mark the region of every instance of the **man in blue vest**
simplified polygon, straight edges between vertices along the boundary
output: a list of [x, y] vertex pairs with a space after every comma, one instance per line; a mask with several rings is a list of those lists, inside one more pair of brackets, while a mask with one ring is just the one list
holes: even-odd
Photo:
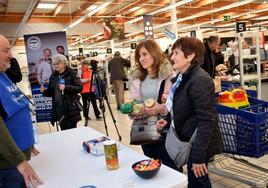
[[8, 40], [0, 34], [0, 188], [22, 188], [31, 186], [36, 187], [43, 183], [32, 168], [27, 161], [30, 159], [32, 148], [33, 150], [34, 140], [31, 117], [29, 111], [29, 106], [28, 101], [13, 82], [8, 78], [5, 72], [10, 66], [11, 52], [11, 47]]

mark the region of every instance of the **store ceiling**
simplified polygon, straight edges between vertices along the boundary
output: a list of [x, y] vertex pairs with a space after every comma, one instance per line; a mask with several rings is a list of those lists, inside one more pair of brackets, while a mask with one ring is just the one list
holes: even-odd
[[[126, 41], [143, 37], [142, 20], [138, 19], [143, 15], [148, 14], [153, 14], [153, 23], [157, 37], [164, 37], [163, 28], [171, 26], [170, 0], [109, 0], [105, 1], [89, 0], [0, 0], [0, 32], [9, 38], [13, 45], [23, 45], [23, 34], [36, 33], [64, 30], [67, 32], [68, 44], [74, 47], [82, 43], [86, 45], [94, 44], [98, 42], [102, 44], [102, 26], [103, 18], [110, 17], [121, 17], [125, 19]], [[227, 32], [234, 31], [235, 25], [234, 23], [238, 21], [247, 21], [247, 26], [254, 30], [266, 29], [268, 22], [268, 1], [260, 0], [174, 0], [177, 5], [176, 9], [177, 13], [177, 24], [179, 33], [186, 32], [200, 28], [203, 33], [222, 32]], [[45, 3], [51, 5], [51, 9], [39, 8]], [[231, 21], [223, 21], [223, 15], [231, 16]]]

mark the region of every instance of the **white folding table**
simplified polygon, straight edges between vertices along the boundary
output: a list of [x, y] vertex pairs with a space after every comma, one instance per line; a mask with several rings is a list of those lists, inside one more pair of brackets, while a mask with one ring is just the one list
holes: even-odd
[[98, 188], [125, 188], [129, 187], [142, 188], [182, 188], [187, 187], [187, 177], [183, 174], [176, 171], [164, 165], [162, 165], [158, 174], [153, 178], [148, 180], [142, 179], [135, 174], [131, 167], [134, 162], [148, 158], [132, 150], [121, 144], [120, 143], [121, 148], [118, 152], [119, 158], [119, 169], [111, 171], [107, 170], [104, 156], [97, 157], [91, 154], [86, 153], [82, 148], [82, 142], [104, 135], [95, 130], [87, 127], [83, 127], [44, 135], [40, 136], [39, 142], [36, 146], [40, 153], [41, 154], [31, 159], [30, 163], [44, 182], [46, 183], [39, 187], [50, 188], [78, 188], [85, 185], [94, 185]]

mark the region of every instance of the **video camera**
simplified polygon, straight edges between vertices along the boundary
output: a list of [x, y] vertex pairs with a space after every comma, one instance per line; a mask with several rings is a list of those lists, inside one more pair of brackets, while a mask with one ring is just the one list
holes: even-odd
[[90, 62], [93, 73], [97, 73], [97, 65], [98, 61], [95, 60], [91, 60]]

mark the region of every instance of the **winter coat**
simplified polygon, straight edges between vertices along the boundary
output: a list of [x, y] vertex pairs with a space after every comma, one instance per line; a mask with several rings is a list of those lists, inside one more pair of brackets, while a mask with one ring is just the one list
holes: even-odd
[[[44, 94], [46, 96], [52, 97], [52, 106], [51, 123], [54, 125], [55, 122], [60, 120], [60, 119], [64, 114], [64, 118], [68, 118], [72, 123], [76, 123], [81, 120], [80, 112], [78, 106], [77, 106], [75, 101], [80, 96], [76, 95], [82, 91], [82, 86], [81, 81], [79, 77], [71, 68], [67, 67], [65, 71], [61, 74], [60, 74], [56, 71], [52, 74], [49, 80], [49, 84], [47, 89]], [[59, 79], [64, 79], [65, 81], [65, 88], [63, 92], [59, 89]]]
[[126, 78], [125, 72], [124, 69], [124, 62], [128, 61], [127, 60], [121, 57], [115, 57], [109, 61], [108, 66], [110, 72], [111, 78], [110, 77], [111, 82], [114, 82], [116, 80], [122, 80]]
[[[173, 76], [173, 69], [171, 64], [166, 60], [164, 60], [161, 64], [159, 69], [158, 78], [158, 90], [157, 88], [158, 96], [158, 102], [160, 103], [161, 96], [164, 92], [164, 94], [168, 94], [172, 86], [172, 82], [170, 80]], [[141, 74], [141, 73], [138, 68], [135, 68], [130, 74], [129, 82], [130, 88], [130, 94], [132, 99], [137, 99], [142, 100], [141, 87], [141, 82], [142, 82], [139, 78]]]
[[[193, 163], [199, 164], [204, 163], [212, 156], [221, 152], [223, 148], [223, 144], [219, 129], [217, 118], [218, 118], [216, 109], [215, 104], [215, 89], [213, 81], [210, 77], [200, 66], [196, 65], [191, 65], [185, 73], [183, 74], [182, 81], [179, 86], [176, 90], [173, 97], [173, 116], [175, 129], [178, 137], [183, 141], [188, 142], [197, 127], [197, 135], [191, 151], [191, 156]], [[172, 80], [173, 84], [177, 78], [173, 78]]]
[[204, 61], [202, 65], [201, 66], [213, 79], [215, 76], [216, 59], [216, 54], [214, 52], [213, 53], [209, 47], [207, 42], [205, 42], [204, 45]]
[[19, 64], [15, 58], [11, 58], [10, 62], [10, 66], [11, 65], [9, 69], [5, 70], [7, 71], [5, 72], [10, 80], [15, 83], [19, 83], [22, 79], [22, 75]]

